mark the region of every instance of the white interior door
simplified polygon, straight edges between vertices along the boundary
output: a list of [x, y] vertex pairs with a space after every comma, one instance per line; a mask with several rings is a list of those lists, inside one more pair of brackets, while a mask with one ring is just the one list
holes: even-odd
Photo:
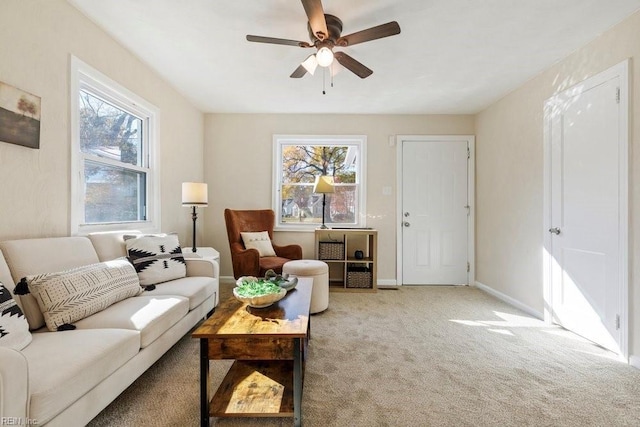
[[469, 143], [466, 138], [435, 140], [430, 138], [426, 140], [402, 141], [402, 228], [402, 284], [413, 285], [433, 285], [468, 284], [468, 217], [470, 210], [468, 199], [468, 169]]
[[552, 102], [554, 113], [550, 115], [550, 200], [551, 207], [549, 228], [551, 264], [551, 313], [553, 321], [574, 332], [617, 353], [621, 353], [621, 339], [620, 317], [623, 312], [620, 304], [624, 299], [622, 282], [624, 271], [621, 250], [624, 245], [621, 241], [621, 202], [626, 186], [621, 184], [621, 163], [625, 162], [626, 154], [621, 152], [620, 99], [620, 77], [615, 75], [610, 78], [588, 81], [556, 97]]

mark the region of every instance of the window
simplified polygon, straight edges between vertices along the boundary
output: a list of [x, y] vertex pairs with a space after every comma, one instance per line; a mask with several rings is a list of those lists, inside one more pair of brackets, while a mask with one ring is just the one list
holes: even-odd
[[71, 95], [72, 141], [72, 233], [76, 234], [99, 230], [120, 229], [156, 229], [159, 222], [159, 200], [155, 178], [157, 170], [153, 154], [155, 146], [156, 108], [146, 102], [77, 59], [72, 58], [72, 91]]
[[[364, 181], [366, 160], [366, 136], [299, 136], [277, 135], [274, 138], [274, 188], [273, 207], [276, 214], [276, 227], [280, 229], [299, 230], [307, 230], [316, 228], [322, 223], [323, 211], [323, 197], [326, 196], [325, 211], [325, 225], [337, 227], [364, 227], [366, 218], [365, 191]], [[324, 195], [313, 193], [315, 178], [322, 175], [333, 176], [335, 192]]]

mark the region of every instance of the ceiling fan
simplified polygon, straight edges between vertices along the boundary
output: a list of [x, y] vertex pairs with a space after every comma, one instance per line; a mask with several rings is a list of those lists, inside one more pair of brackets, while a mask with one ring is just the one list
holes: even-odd
[[321, 0], [301, 0], [309, 21], [308, 28], [311, 42], [251, 35], [247, 35], [246, 39], [251, 42], [255, 42], [294, 46], [305, 48], [316, 48], [317, 52], [306, 58], [290, 76], [292, 78], [302, 78], [308, 71], [312, 76], [317, 66], [328, 67], [333, 63], [334, 58], [343, 66], [361, 78], [365, 78], [371, 75], [373, 71], [347, 54], [341, 51], [333, 52], [333, 47], [345, 47], [398, 34], [401, 32], [399, 24], [395, 21], [373, 27], [344, 36], [340, 36], [343, 28], [342, 22], [338, 17], [324, 13]]

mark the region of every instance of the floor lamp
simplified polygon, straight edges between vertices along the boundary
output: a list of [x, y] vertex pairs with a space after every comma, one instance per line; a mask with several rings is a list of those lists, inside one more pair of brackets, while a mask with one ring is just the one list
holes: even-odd
[[197, 214], [196, 207], [208, 207], [208, 191], [206, 183], [184, 182], [182, 185], [182, 207], [192, 207], [193, 233], [192, 253], [196, 253], [197, 250], [196, 245], [196, 226]]
[[332, 176], [325, 175], [321, 175], [316, 177], [313, 192], [319, 194], [323, 194], [322, 211], [322, 224], [321, 229], [325, 229], [329, 228], [325, 225], [325, 216], [326, 194], [329, 193], [334, 193], [334, 181]]

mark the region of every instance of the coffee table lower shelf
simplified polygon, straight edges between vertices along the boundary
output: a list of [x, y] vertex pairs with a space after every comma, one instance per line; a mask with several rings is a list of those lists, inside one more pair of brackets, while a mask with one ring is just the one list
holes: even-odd
[[236, 360], [230, 368], [211, 401], [209, 407], [210, 416], [215, 417], [294, 417], [293, 378], [294, 360], [244, 361]]

